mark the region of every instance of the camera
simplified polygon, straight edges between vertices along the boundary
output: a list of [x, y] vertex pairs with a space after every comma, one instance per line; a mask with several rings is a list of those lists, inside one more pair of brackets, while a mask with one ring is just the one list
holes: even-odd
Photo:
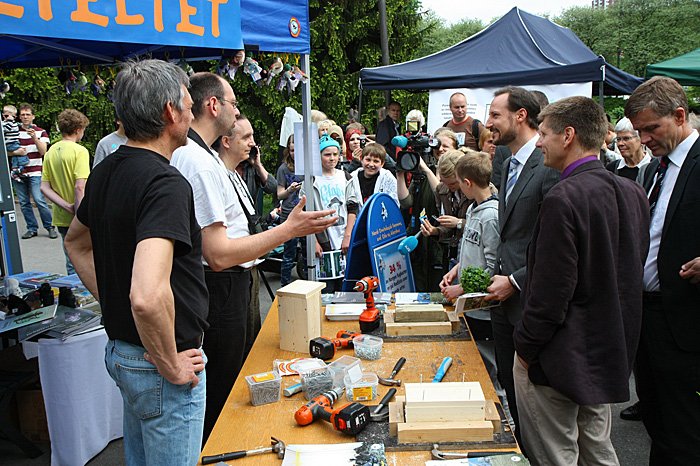
[[360, 149], [361, 147], [363, 150], [367, 143], [367, 139], [366, 135], [359, 135], [359, 139]]
[[397, 170], [409, 172], [419, 172], [420, 160], [421, 156], [428, 166], [433, 165], [432, 150], [439, 148], [441, 144], [439, 139], [430, 136], [426, 133], [422, 133], [416, 132], [415, 134], [409, 133], [405, 136], [395, 136], [392, 140], [392, 144], [401, 149], [397, 155]]

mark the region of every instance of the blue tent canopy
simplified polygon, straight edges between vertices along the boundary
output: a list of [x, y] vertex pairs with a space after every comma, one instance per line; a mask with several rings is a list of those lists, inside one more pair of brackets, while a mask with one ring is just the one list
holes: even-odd
[[19, 0], [6, 0], [13, 8], [3, 7], [0, 12], [0, 68], [59, 66], [70, 63], [93, 64], [115, 64], [126, 59], [140, 57], [206, 59], [232, 55], [234, 51], [245, 47], [250, 50], [271, 51], [306, 54], [310, 53], [310, 37], [307, 0], [251, 0], [229, 1], [189, 0], [185, 3], [191, 10], [182, 12], [180, 6], [155, 9], [160, 0], [133, 2], [126, 2], [126, 11], [118, 12], [113, 2], [88, 3], [87, 9], [76, 7], [76, 2], [52, 2], [48, 11], [40, 11], [40, 2], [23, 2]]
[[360, 85], [362, 89], [440, 89], [498, 87], [508, 85], [526, 85], [592, 82], [604, 81], [607, 94], [630, 94], [643, 80], [613, 67], [601, 57], [597, 56], [570, 30], [556, 24], [545, 18], [531, 14], [514, 7], [504, 16], [480, 32], [449, 48], [426, 57], [394, 65], [362, 69], [360, 75]]

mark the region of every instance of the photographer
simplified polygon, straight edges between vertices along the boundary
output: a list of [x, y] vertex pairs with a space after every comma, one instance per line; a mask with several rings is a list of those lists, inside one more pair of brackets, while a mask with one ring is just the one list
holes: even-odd
[[435, 190], [437, 205], [440, 214], [438, 218], [439, 226], [434, 226], [427, 220], [422, 220], [421, 231], [424, 236], [437, 236], [443, 247], [443, 266], [446, 271], [451, 269], [454, 264], [449, 263], [456, 260], [466, 212], [471, 201], [461, 192], [455, 169], [457, 162], [465, 155], [462, 151], [450, 149], [440, 157], [437, 170], [440, 181]]
[[[423, 157], [419, 157], [419, 164], [416, 171], [409, 172], [398, 170], [397, 175], [397, 192], [407, 228], [407, 235], [415, 235], [421, 228], [421, 220], [424, 218], [432, 222], [435, 227], [439, 226], [437, 219], [440, 214], [437, 205], [435, 194], [439, 181], [434, 172], [436, 166], [431, 162], [429, 166]], [[443, 267], [443, 248], [436, 237], [430, 236], [419, 242], [419, 246], [410, 254], [416, 289], [422, 291], [439, 291], [439, 284], [442, 276], [446, 271]], [[436, 140], [440, 143], [431, 150], [436, 164], [442, 155], [451, 148], [456, 148], [457, 139], [450, 129], [440, 128], [436, 134]]]

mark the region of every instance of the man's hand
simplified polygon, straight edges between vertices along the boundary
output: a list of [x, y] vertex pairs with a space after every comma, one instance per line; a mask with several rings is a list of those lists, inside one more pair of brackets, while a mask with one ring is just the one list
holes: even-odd
[[338, 216], [330, 216], [336, 213], [334, 210], [312, 211], [304, 211], [303, 209], [306, 203], [306, 196], [302, 196], [299, 202], [290, 213], [287, 219], [283, 224], [294, 233], [294, 236], [299, 237], [318, 233], [324, 231], [329, 227], [335, 224], [338, 220]]
[[463, 294], [464, 292], [461, 285], [451, 285], [442, 289], [442, 293], [445, 298], [452, 300], [454, 300]]
[[351, 238], [351, 236], [345, 235], [343, 238], [341, 245], [341, 250], [344, 255], [347, 255]]
[[460, 220], [459, 218], [453, 216], [445, 215], [440, 215], [442, 216], [438, 217], [438, 222], [439, 222], [441, 226], [449, 228], [456, 228], [457, 224]]
[[321, 258], [323, 256], [323, 252], [322, 248], [318, 242], [317, 240], [315, 243], [315, 255], [317, 258]]
[[696, 257], [696, 258], [682, 265], [679, 274], [683, 279], [688, 279], [693, 284], [700, 284], [700, 257]]
[[459, 266], [457, 265], [451, 269], [448, 273], [443, 276], [442, 280], [439, 285], [442, 292], [446, 288], [452, 285], [452, 284], [457, 277], [458, 270], [457, 270]]
[[515, 290], [508, 277], [501, 275], [493, 275], [491, 285], [486, 289], [490, 294], [483, 298], [488, 301], [494, 300], [499, 301], [504, 301], [514, 294]]
[[172, 384], [177, 385], [184, 385], [189, 383], [193, 389], [199, 382], [199, 378], [196, 374], [204, 370], [205, 366], [203, 357], [200, 349], [190, 349], [177, 354], [177, 367], [170, 369], [159, 367], [157, 362], [151, 357], [149, 353], [145, 353], [144, 356], [147, 361], [155, 365], [161, 375]]
[[10, 155], [13, 156], [24, 156], [27, 154], [27, 150], [26, 147], [21, 147], [11, 153]]
[[29, 136], [36, 141], [38, 138], [36, 132], [32, 124], [26, 131]]
[[430, 224], [430, 223], [427, 219], [423, 219], [421, 222], [421, 231], [422, 235], [427, 237], [430, 236], [434, 236], [439, 235], [439, 230], [435, 227]]

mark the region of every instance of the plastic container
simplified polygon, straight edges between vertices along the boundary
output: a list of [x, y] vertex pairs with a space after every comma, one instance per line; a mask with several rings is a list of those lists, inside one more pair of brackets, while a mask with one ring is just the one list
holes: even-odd
[[355, 356], [361, 359], [370, 360], [376, 360], [381, 358], [383, 342], [382, 338], [371, 335], [360, 335], [353, 338], [354, 352]]
[[359, 359], [348, 355], [344, 355], [339, 358], [328, 365], [328, 366], [332, 373], [333, 379], [333, 388], [345, 387], [344, 379], [349, 373], [352, 381], [360, 380], [359, 379], [362, 375], [362, 370]]
[[251, 375], [245, 377], [249, 389], [250, 401], [253, 406], [257, 406], [271, 403], [279, 401], [281, 388], [281, 378], [277, 370], [263, 373]]
[[307, 400], [310, 400], [319, 395], [332, 389], [333, 387], [333, 377], [330, 370], [326, 365], [325, 367], [306, 370], [300, 370], [299, 373], [303, 391]]
[[345, 376], [346, 396], [349, 401], [371, 401], [377, 398], [378, 378], [375, 373], [363, 373], [361, 378], [354, 382], [350, 380], [349, 376]]

